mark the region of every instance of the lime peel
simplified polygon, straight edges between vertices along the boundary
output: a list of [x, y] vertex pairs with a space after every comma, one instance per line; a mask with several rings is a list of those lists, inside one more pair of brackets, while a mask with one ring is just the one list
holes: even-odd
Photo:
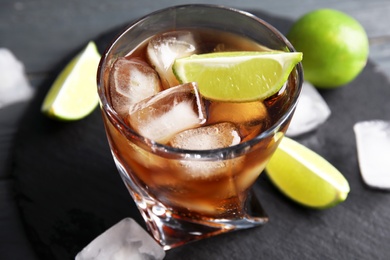
[[85, 48], [68, 63], [64, 69], [58, 76], [49, 90], [43, 102], [41, 109], [42, 112], [49, 117], [61, 120], [78, 120], [90, 114], [98, 105], [98, 97], [96, 83], [96, 74], [99, 62], [101, 57], [94, 42], [90, 41]]
[[173, 67], [173, 72], [181, 83], [197, 82], [201, 94], [205, 97], [212, 100], [235, 102], [243, 102], [266, 99], [279, 91], [287, 79], [293, 69], [302, 59], [302, 53], [298, 52], [291, 52], [274, 51], [270, 52], [221, 52], [206, 54], [193, 55], [175, 60]]
[[369, 39], [362, 25], [355, 19], [351, 16], [341, 11], [326, 8], [316, 9], [305, 14], [294, 23], [287, 35], [288, 38], [296, 50], [303, 52], [306, 56], [302, 63], [305, 70], [305, 80], [309, 81], [318, 88], [330, 89], [343, 86], [354, 80], [362, 71], [366, 65], [369, 53]]
[[328, 208], [336, 205], [345, 200], [350, 190], [349, 184], [343, 175], [332, 165], [322, 157], [316, 153], [295, 141], [284, 136], [281, 143], [269, 162], [266, 167], [267, 174], [271, 180], [279, 190], [291, 199], [305, 206], [319, 209]]

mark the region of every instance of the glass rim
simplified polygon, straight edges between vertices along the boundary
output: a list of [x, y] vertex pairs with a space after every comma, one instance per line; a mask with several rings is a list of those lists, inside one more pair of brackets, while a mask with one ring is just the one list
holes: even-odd
[[[199, 150], [175, 148], [155, 141], [139, 134], [128, 126], [109, 103], [106, 94], [106, 90], [103, 81], [104, 67], [110, 52], [115, 45], [125, 34], [144, 21], [153, 16], [181, 8], [203, 8], [223, 10], [229, 12], [240, 14], [260, 24], [265, 27], [270, 31], [274, 33], [290, 52], [295, 52], [294, 48], [287, 38], [281, 32], [266, 21], [247, 11], [221, 5], [205, 4], [187, 4], [183, 5], [178, 5], [165, 8], [155, 11], [136, 19], [132, 22], [115, 37], [107, 47], [104, 52], [99, 63], [97, 74], [97, 85], [101, 110], [114, 125], [119, 125], [121, 130], [126, 132], [125, 136], [128, 140], [129, 135], [139, 143], [143, 145], [144, 149], [150, 150], [154, 153], [169, 155], [174, 155], [180, 158], [193, 158], [197, 159], [205, 157], [215, 158], [216, 156], [220, 158], [229, 158], [231, 153], [236, 157], [245, 154], [254, 145], [258, 143], [262, 140], [275, 134], [279, 129], [288, 119], [292, 114], [297, 104], [302, 87], [303, 77], [303, 70], [301, 62], [297, 64], [291, 73], [296, 72], [297, 83], [296, 91], [292, 97], [291, 104], [283, 115], [271, 126], [254, 137], [244, 142], [231, 146], [217, 149]], [[111, 121], [115, 118], [115, 122]]]

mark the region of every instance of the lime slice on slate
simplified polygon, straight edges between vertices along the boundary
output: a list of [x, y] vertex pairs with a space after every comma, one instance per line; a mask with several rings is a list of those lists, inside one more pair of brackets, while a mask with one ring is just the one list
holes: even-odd
[[281, 142], [278, 148], [270, 160], [266, 167], [266, 172], [273, 184], [283, 193], [288, 197], [304, 206], [320, 209], [329, 208], [336, 205], [341, 202], [345, 201], [350, 190], [349, 184], [342, 174], [338, 170], [322, 157], [306, 147], [291, 139], [284, 137]]
[[94, 42], [89, 42], [87, 46], [75, 57], [70, 61], [54, 82], [46, 96], [41, 107], [41, 111], [46, 115], [53, 118], [63, 120], [78, 120], [88, 115], [95, 109], [98, 104], [98, 98], [96, 82], [96, 78], [97, 70], [100, 59], [100, 55], [97, 50], [96, 46]]

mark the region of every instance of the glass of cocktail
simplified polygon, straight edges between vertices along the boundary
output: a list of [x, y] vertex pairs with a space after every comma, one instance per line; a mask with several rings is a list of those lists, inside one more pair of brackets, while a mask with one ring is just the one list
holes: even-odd
[[113, 157], [121, 177], [140, 211], [151, 234], [166, 250], [192, 241], [230, 231], [258, 226], [267, 222], [268, 218], [250, 190], [283, 137], [294, 111], [302, 84], [302, 69], [300, 64], [296, 65], [279, 91], [266, 99], [247, 102], [231, 102], [210, 100], [198, 92], [196, 82], [179, 83], [172, 70], [172, 64], [178, 58], [194, 54], [234, 51], [266, 51], [273, 50], [293, 52], [293, 48], [283, 35], [264, 21], [248, 13], [234, 9], [208, 5], [187, 5], [168, 8], [151, 14], [136, 21], [118, 36], [106, 50], [101, 60], [98, 72], [98, 89], [105, 128]]

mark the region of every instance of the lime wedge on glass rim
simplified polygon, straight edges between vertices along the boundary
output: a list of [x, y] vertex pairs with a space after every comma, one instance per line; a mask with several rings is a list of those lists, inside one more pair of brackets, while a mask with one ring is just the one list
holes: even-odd
[[64, 69], [58, 76], [49, 90], [42, 104], [41, 111], [46, 115], [53, 118], [63, 120], [78, 120], [88, 115], [95, 109], [98, 104], [98, 98], [96, 82], [96, 75], [98, 66], [100, 59], [100, 55], [94, 42], [89, 42], [87, 46], [75, 57], [68, 63]]
[[282, 141], [267, 165], [266, 170], [267, 175], [273, 184], [283, 193], [291, 199], [304, 206], [319, 209], [323, 209], [333, 207], [346, 199], [350, 189], [348, 182], [342, 174], [338, 170], [322, 157], [310, 149], [287, 137], [283, 137]]
[[181, 83], [197, 82], [201, 94], [208, 99], [222, 101], [242, 102], [266, 99], [279, 91], [287, 79], [294, 66], [302, 60], [302, 53], [298, 52], [284, 52], [280, 51], [266, 52], [240, 52], [221, 52], [206, 54], [193, 55], [184, 58], [176, 59], [173, 65], [173, 72]]

